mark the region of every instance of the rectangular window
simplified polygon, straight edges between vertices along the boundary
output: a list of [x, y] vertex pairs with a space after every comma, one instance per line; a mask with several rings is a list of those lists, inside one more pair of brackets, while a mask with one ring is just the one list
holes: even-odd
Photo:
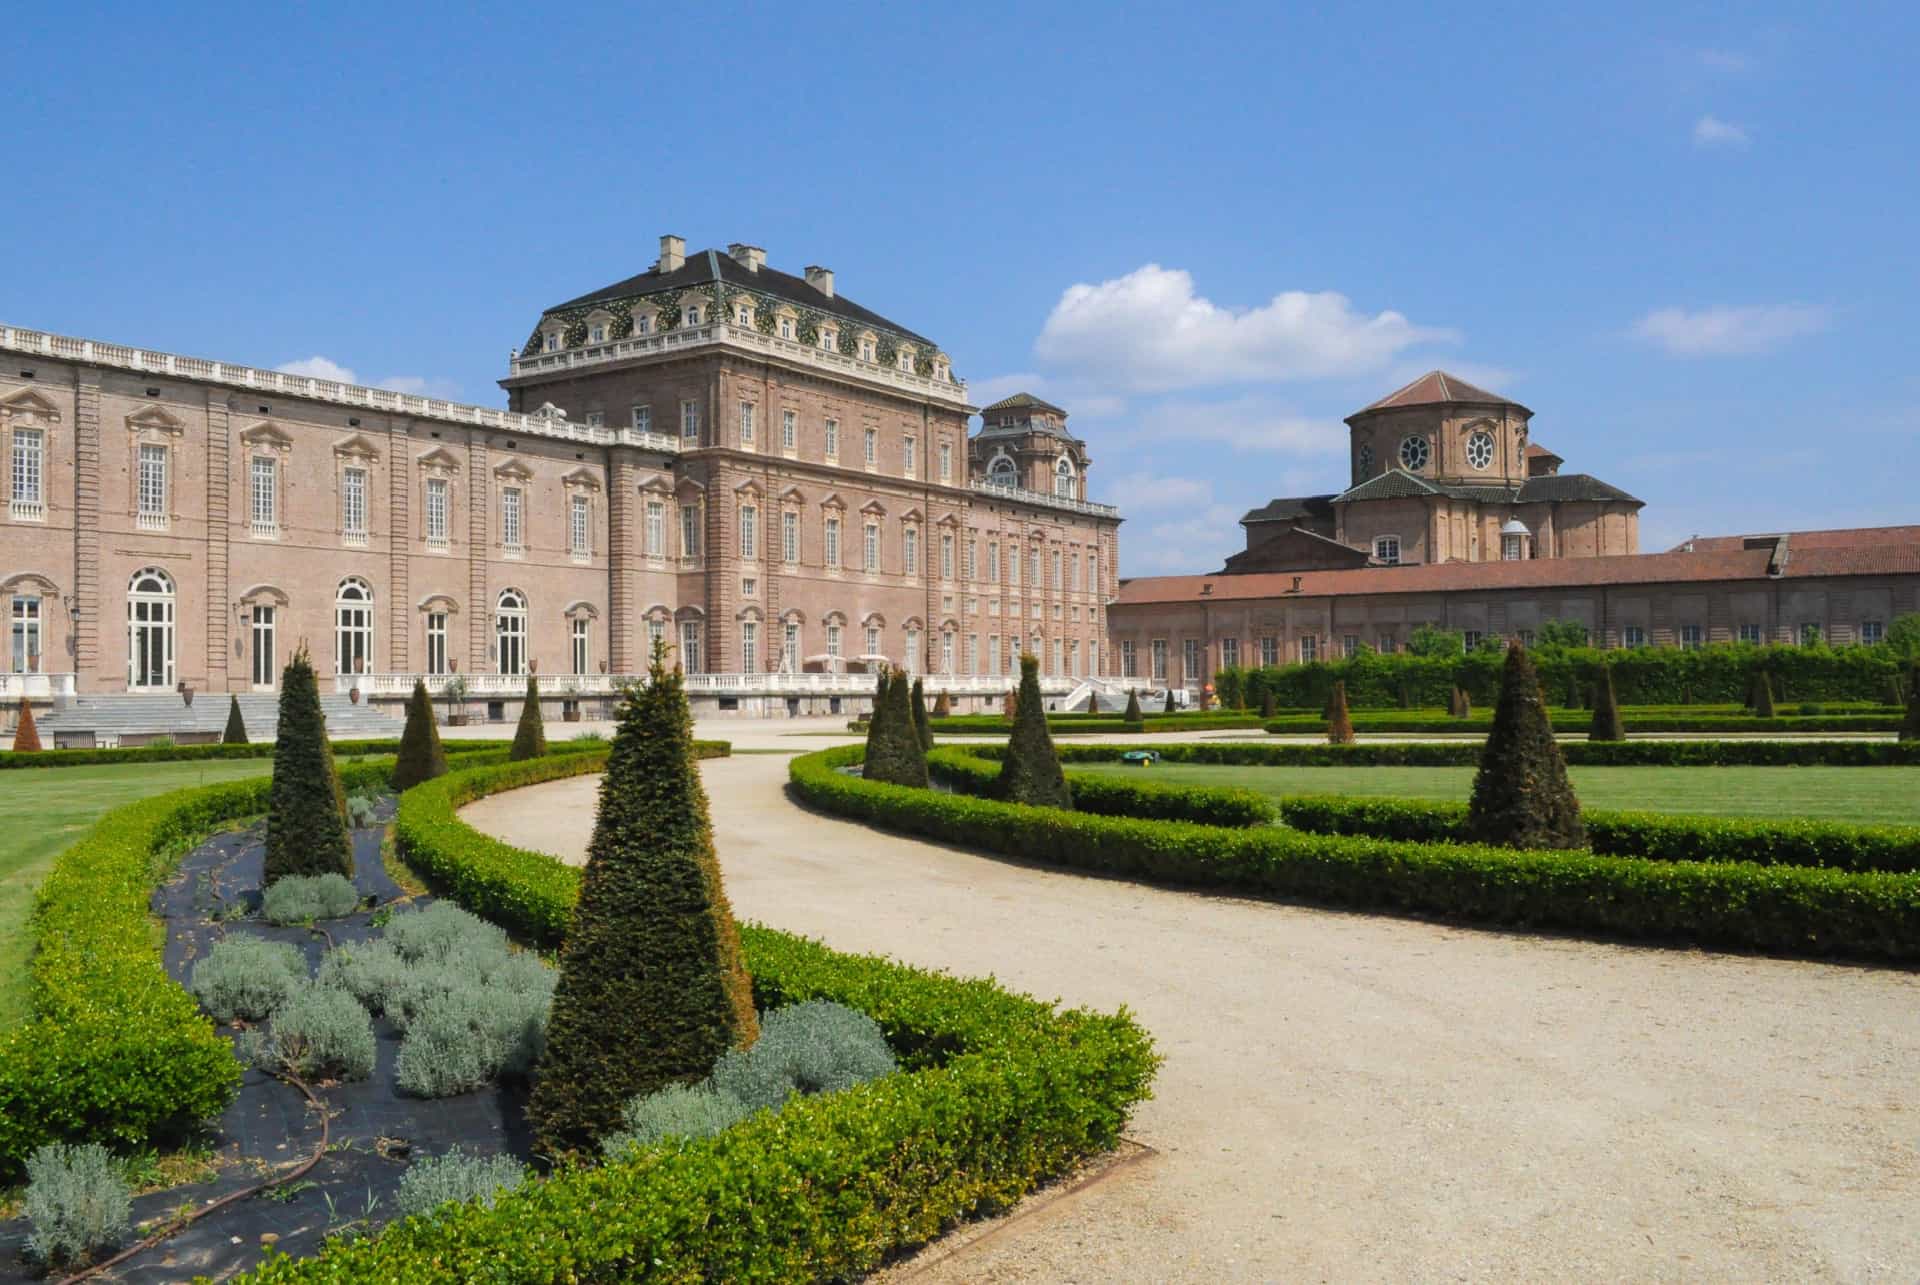
[[757, 586], [757, 578], [742, 578], [742, 597], [751, 598], [756, 596]]
[[1260, 663], [1261, 667], [1271, 667], [1279, 664], [1278, 639], [1274, 636], [1263, 636], [1259, 640]]
[[837, 658], [841, 655], [842, 639], [842, 626], [836, 622], [829, 622], [826, 626], [826, 655]]
[[647, 656], [651, 657], [658, 646], [664, 642], [666, 637], [666, 620], [658, 618], [649, 618], [647, 622], [648, 650]]
[[571, 621], [571, 651], [572, 671], [573, 675], [586, 675], [590, 670], [590, 621], [583, 617], [577, 617]]
[[830, 460], [837, 460], [838, 452], [839, 425], [837, 420], [828, 418], [825, 422], [825, 455]]
[[1387, 633], [1383, 633], [1377, 636], [1376, 649], [1380, 655], [1391, 655], [1397, 653], [1397, 641], [1394, 635]]
[[1202, 674], [1200, 640], [1189, 638], [1183, 640], [1183, 679], [1189, 682], [1200, 681]]
[[1221, 663], [1223, 668], [1237, 667], [1239, 663], [1238, 639], [1232, 638], [1227, 638], [1220, 641]]
[[425, 536], [429, 547], [445, 549], [448, 543], [448, 481], [440, 478], [429, 478], [425, 484]]
[[1101, 590], [1101, 582], [1099, 576], [1099, 556], [1097, 552], [1090, 550], [1087, 555], [1087, 587], [1089, 591], [1098, 594]]
[[1029, 551], [1028, 583], [1031, 588], [1037, 589], [1041, 587], [1041, 550], [1036, 546]]
[[681, 406], [681, 430], [683, 439], [691, 441], [698, 439], [700, 432], [700, 423], [699, 404], [694, 401], [682, 401]]
[[1623, 628], [1623, 640], [1625, 646], [1631, 648], [1644, 647], [1647, 643], [1647, 638], [1645, 630], [1642, 626], [1634, 625], [1628, 625]]
[[11, 602], [11, 635], [12, 671], [16, 673], [41, 673], [42, 655], [42, 601], [37, 595], [15, 595]]
[[1134, 639], [1123, 639], [1120, 644], [1121, 650], [1121, 659], [1122, 677], [1131, 678], [1137, 677], [1137, 645]]
[[1820, 642], [1823, 635], [1820, 626], [1813, 622], [1803, 622], [1798, 626], [1797, 637], [1800, 646], [1811, 646]]
[[788, 451], [794, 451], [797, 446], [797, 412], [789, 409], [782, 411], [782, 449]]
[[941, 655], [940, 672], [950, 674], [954, 671], [954, 636], [952, 632], [943, 630], [941, 634]]
[[948, 533], [943, 533], [941, 537], [940, 556], [940, 575], [942, 580], [949, 580], [953, 579], [954, 563], [954, 537]]
[[693, 558], [699, 556], [700, 546], [700, 536], [699, 507], [697, 503], [682, 503], [680, 508], [682, 556], [686, 558]]
[[969, 538], [964, 547], [962, 578], [970, 583], [975, 579], [977, 542]]
[[904, 575], [918, 575], [919, 565], [918, 534], [916, 527], [908, 526], [903, 529], [903, 549]]
[[251, 521], [253, 533], [257, 535], [274, 535], [278, 532], [277, 513], [277, 460], [267, 457], [253, 457], [250, 467], [251, 489]]
[[657, 559], [665, 557], [667, 553], [665, 535], [665, 502], [657, 499], [648, 499], [645, 506], [645, 539], [646, 551], [649, 556]]
[[874, 523], [866, 523], [864, 530], [864, 544], [863, 569], [869, 573], [876, 573], [878, 568], [879, 526]]
[[368, 533], [367, 522], [368, 470], [358, 467], [346, 467], [342, 474], [342, 519], [343, 533], [349, 537], [365, 538]]
[[917, 460], [916, 439], [910, 435], [903, 437], [903, 475], [910, 478], [916, 476]]
[[277, 672], [276, 667], [275, 642], [276, 608], [271, 605], [256, 605], [251, 608], [250, 639], [252, 648], [251, 681], [254, 687], [270, 687], [275, 684]]
[[877, 466], [877, 442], [878, 430], [869, 426], [864, 433], [864, 462], [869, 469]]
[[1000, 636], [992, 633], [988, 637], [986, 661], [989, 675], [998, 676], [1001, 672]]
[[1741, 624], [1738, 628], [1738, 641], [1746, 644], [1759, 645], [1762, 641], [1762, 629], [1760, 625], [1754, 624]]
[[951, 457], [952, 449], [950, 443], [942, 442], [939, 446], [938, 480], [943, 483], [951, 481]]
[[1069, 556], [1069, 572], [1068, 587], [1070, 591], [1076, 592], [1080, 591], [1080, 554], [1076, 551]]
[[42, 430], [20, 428], [12, 432], [12, 489], [11, 496], [15, 517], [42, 517], [44, 464], [44, 436]]
[[905, 668], [909, 674], [916, 674], [920, 672], [923, 660], [920, 638], [920, 631], [916, 629], [908, 629], [905, 634], [906, 642], [904, 657]]
[[1531, 649], [1535, 643], [1535, 632], [1532, 630], [1527, 630], [1523, 629], [1518, 631], [1517, 636], [1523, 647]]
[[571, 497], [570, 510], [570, 552], [576, 558], [585, 558], [591, 555], [590, 520], [590, 498], [581, 494]]
[[840, 565], [840, 519], [836, 517], [827, 517], [824, 523], [824, 561], [828, 568], [837, 569]]
[[1048, 673], [1056, 676], [1064, 673], [1063, 662], [1063, 640], [1056, 636], [1052, 639], [1051, 652], [1051, 663]]
[[876, 656], [881, 654], [881, 631], [878, 626], [868, 625], [865, 630], [865, 638], [866, 654]]
[[1482, 631], [1472, 630], [1464, 630], [1462, 635], [1464, 651], [1471, 652], [1478, 649], [1484, 636]]
[[785, 672], [798, 672], [800, 667], [800, 627], [798, 623], [789, 621], [784, 624], [783, 635], [783, 651], [782, 667]]
[[1859, 628], [1859, 635], [1862, 643], [1868, 645], [1875, 645], [1884, 641], [1885, 635], [1885, 622], [1875, 619], [1861, 621]]
[[1079, 640], [1070, 638], [1067, 642], [1067, 660], [1066, 673], [1072, 677], [1081, 677], [1080, 660], [1080, 649]]
[[739, 446], [750, 447], [755, 444], [755, 405], [750, 402], [740, 402], [739, 407]]
[[1703, 645], [1703, 632], [1702, 627], [1696, 624], [1688, 624], [1680, 626], [1680, 644], [1683, 649], [1697, 649]]
[[690, 674], [704, 672], [700, 622], [690, 620], [682, 622], [680, 630], [681, 664], [684, 671]]
[[604, 428], [605, 418], [604, 411], [593, 411], [587, 413], [585, 417], [586, 426], [590, 428]]
[[744, 559], [754, 559], [757, 555], [757, 507], [750, 505], [743, 505], [739, 512], [739, 555]]
[[631, 426], [634, 431], [640, 433], [647, 433], [651, 431], [651, 410], [650, 405], [636, 405], [631, 408]]
[[522, 512], [522, 493], [518, 487], [508, 487], [502, 491], [502, 542], [508, 553], [517, 553], [523, 550]]
[[988, 579], [990, 583], [1000, 583], [1000, 546], [997, 541], [988, 543]]
[[1317, 637], [1311, 636], [1301, 636], [1298, 641], [1300, 658], [1303, 663], [1311, 663], [1317, 659]]
[[1360, 643], [1358, 635], [1347, 634], [1342, 637], [1342, 655], [1346, 658], [1351, 658], [1358, 654]]
[[448, 644], [447, 615], [443, 612], [433, 612], [426, 615], [426, 651], [427, 673], [438, 676], [448, 674]]
[[1059, 549], [1051, 550], [1051, 555], [1049, 563], [1050, 579], [1047, 586], [1057, 592], [1063, 587], [1062, 570], [1062, 555]]
[[758, 623], [753, 621], [742, 621], [741, 626], [741, 659], [742, 671], [746, 673], [759, 673], [758, 636]]
[[799, 560], [799, 514], [785, 511], [782, 515], [782, 546], [783, 562], [789, 565], [796, 564]]
[[1397, 536], [1380, 536], [1374, 540], [1374, 553], [1376, 560], [1390, 566], [1400, 564], [1400, 542]]
[[141, 444], [138, 451], [138, 472], [137, 495], [139, 524], [144, 527], [165, 526], [168, 514], [168, 449], [164, 445]]

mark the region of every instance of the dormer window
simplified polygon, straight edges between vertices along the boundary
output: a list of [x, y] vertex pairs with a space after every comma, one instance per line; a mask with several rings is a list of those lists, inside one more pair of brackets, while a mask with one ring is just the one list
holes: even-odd
[[652, 331], [653, 316], [650, 312], [645, 314], [635, 314], [633, 318], [633, 334], [638, 335], [646, 335]]
[[780, 338], [784, 340], [792, 340], [795, 336], [794, 319], [788, 316], [780, 316], [778, 323], [778, 333]]
[[746, 304], [742, 303], [737, 307], [735, 320], [737, 325], [744, 327], [752, 326], [752, 309]]
[[825, 350], [832, 351], [838, 349], [837, 330], [822, 328], [819, 333], [820, 339], [820, 346]]
[[560, 335], [558, 331], [546, 331], [544, 338], [544, 351], [549, 352], [557, 351], [559, 347]]
[[1012, 459], [1004, 455], [995, 457], [989, 469], [989, 484], [997, 487], [1014, 488], [1017, 483], [1016, 467]]
[[1374, 542], [1374, 554], [1377, 561], [1389, 566], [1395, 566], [1400, 564], [1400, 542], [1398, 536], [1378, 536]]
[[686, 324], [690, 326], [697, 326], [701, 324], [701, 308], [697, 305], [689, 305], [685, 310], [685, 316]]
[[872, 362], [877, 360], [877, 346], [874, 340], [869, 339], [861, 341], [859, 353], [862, 360]]
[[590, 342], [597, 344], [604, 343], [606, 338], [606, 326], [602, 323], [595, 323], [590, 330]]
[[1056, 463], [1055, 493], [1057, 497], [1069, 499], [1076, 498], [1076, 480], [1072, 463], [1068, 457], [1062, 456]]
[[909, 350], [903, 349], [898, 352], [897, 361], [898, 367], [901, 371], [911, 373], [913, 369], [913, 353]]

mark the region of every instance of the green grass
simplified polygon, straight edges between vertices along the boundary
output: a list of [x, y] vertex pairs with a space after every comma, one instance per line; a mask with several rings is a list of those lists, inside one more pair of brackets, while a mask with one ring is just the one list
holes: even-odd
[[[1755, 818], [1801, 818], [1881, 824], [1920, 824], [1920, 773], [1909, 767], [1573, 767], [1568, 772], [1583, 806], [1608, 810], [1634, 810]], [[1154, 782], [1243, 787], [1277, 798], [1301, 793], [1466, 801], [1475, 771], [1467, 767], [1269, 767], [1161, 763], [1145, 770], [1117, 764], [1074, 764], [1069, 772], [1132, 773]]]
[[27, 923], [34, 892], [53, 860], [109, 808], [160, 792], [263, 775], [271, 770], [271, 759], [231, 759], [21, 770], [0, 773], [0, 1025], [9, 1025], [26, 1016], [26, 967], [30, 946]]

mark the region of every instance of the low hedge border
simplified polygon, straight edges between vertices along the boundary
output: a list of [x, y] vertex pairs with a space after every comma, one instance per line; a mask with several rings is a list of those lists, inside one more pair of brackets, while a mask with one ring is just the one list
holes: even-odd
[[[1901, 716], [1872, 714], [1813, 716], [1781, 716], [1770, 719], [1739, 715], [1630, 715], [1623, 712], [1624, 727], [1628, 734], [1845, 732], [1862, 733], [1899, 731]], [[1355, 731], [1371, 733], [1486, 733], [1491, 728], [1491, 715], [1456, 719], [1438, 711], [1428, 714], [1352, 714]], [[1314, 714], [1267, 721], [1261, 724], [1268, 733], [1300, 735], [1325, 733], [1327, 720]], [[1592, 712], [1554, 710], [1549, 715], [1554, 732], [1568, 734], [1585, 733], [1592, 727]]]
[[[873, 957], [838, 954], [813, 941], [743, 923], [741, 937], [761, 1007], [825, 998], [859, 1008], [879, 1021], [904, 1070], [841, 1093], [793, 1101], [710, 1138], [655, 1146], [624, 1160], [568, 1170], [499, 1195], [490, 1209], [471, 1203], [393, 1224], [372, 1238], [334, 1241], [312, 1259], [273, 1258], [241, 1280], [261, 1283], [386, 1281], [771, 1280], [844, 1279], [873, 1270], [894, 1250], [931, 1240], [963, 1218], [1004, 1207], [1081, 1159], [1113, 1147], [1134, 1106], [1146, 1098], [1157, 1060], [1148, 1037], [1124, 1011], [1109, 1015], [1057, 1008], [982, 980], [961, 980]], [[501, 904], [537, 937], [566, 922], [579, 872], [539, 854], [504, 847], [452, 818], [450, 803], [529, 783], [525, 763], [456, 774], [406, 793], [416, 823], [408, 854], [444, 873], [474, 867], [459, 886], [493, 890], [488, 903], [463, 903], [484, 916]], [[505, 890], [515, 876], [542, 866], [559, 873], [530, 881], [518, 896]]]
[[[1566, 763], [1577, 766], [1920, 766], [1920, 742], [1802, 741], [1643, 741], [1609, 742], [1571, 741], [1559, 745]], [[1129, 750], [1153, 750], [1166, 762], [1231, 765], [1299, 766], [1478, 766], [1485, 745], [1478, 742], [1371, 744], [1346, 746], [1236, 742], [1177, 744], [1116, 744], [1056, 746], [1061, 762], [1117, 762]], [[984, 745], [966, 747], [981, 757], [994, 757], [1003, 747]]]
[[[274, 742], [268, 741], [239, 745], [211, 744], [141, 747], [47, 750], [28, 752], [0, 751], [0, 770], [63, 767], [150, 762], [265, 758], [273, 756]], [[396, 755], [400, 744], [397, 738], [334, 741], [331, 747], [336, 758]], [[509, 749], [510, 740], [452, 740], [442, 742], [449, 758]], [[596, 748], [592, 743], [555, 742], [549, 752], [564, 753]]]
[[[1103, 713], [1097, 716], [1082, 714], [1048, 716], [1048, 728], [1053, 735], [1085, 735], [1151, 732], [1249, 730], [1264, 727], [1263, 719], [1256, 713], [1244, 714], [1148, 715], [1138, 724], [1128, 724], [1120, 715]], [[1009, 733], [1012, 725], [1004, 717], [996, 715], [963, 715], [931, 720], [930, 727], [936, 733], [975, 735]]]
[[[1204, 824], [1241, 827], [1272, 824], [1279, 814], [1269, 798], [1246, 788], [1169, 785], [1098, 775], [1074, 775], [1070, 782], [1075, 810], [1100, 815], [1188, 821]], [[973, 752], [977, 747], [950, 747], [933, 750], [927, 757], [930, 773], [950, 787], [972, 796], [993, 797], [1000, 770], [998, 753], [991, 758]]]
[[863, 748], [850, 746], [797, 757], [790, 766], [790, 786], [799, 797], [824, 810], [902, 831], [1024, 859], [1173, 883], [1232, 889], [1339, 906], [1433, 916], [1480, 924], [1509, 925], [1810, 955], [1841, 955], [1888, 960], [1920, 959], [1920, 876], [1736, 863], [1672, 861], [1322, 835], [1280, 827], [1241, 829], [1096, 816], [868, 782], [837, 769], [860, 760]]
[[[1732, 862], [1898, 873], [1920, 873], [1920, 827], [1865, 826], [1834, 822], [1729, 818], [1644, 812], [1583, 810], [1592, 851], [1604, 855], [1671, 861]], [[1280, 805], [1281, 818], [1292, 828], [1310, 832], [1429, 842], [1463, 842], [1467, 810], [1466, 804], [1424, 800], [1360, 799], [1337, 796], [1302, 795], [1285, 798]]]
[[[240, 1064], [191, 996], [168, 977], [148, 912], [153, 885], [199, 837], [228, 823], [265, 812], [271, 779], [265, 778], [169, 792], [112, 809], [57, 859], [38, 891], [31, 924], [37, 948], [28, 969], [32, 1018], [0, 1036], [0, 1172], [15, 1175], [35, 1148], [49, 1141], [101, 1142], [124, 1147], [140, 1146], [221, 1113], [240, 1078]], [[342, 766], [342, 785], [351, 790], [386, 784], [391, 761]]]

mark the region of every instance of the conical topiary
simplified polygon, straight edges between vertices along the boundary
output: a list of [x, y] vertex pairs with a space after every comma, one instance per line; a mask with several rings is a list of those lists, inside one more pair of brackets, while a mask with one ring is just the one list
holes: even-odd
[[919, 677], [915, 677], [912, 683], [910, 699], [910, 710], [915, 733], [923, 752], [933, 749], [934, 741], [928, 718], [923, 683]]
[[1135, 689], [1129, 689], [1128, 699], [1123, 716], [1123, 720], [1129, 730], [1142, 730], [1144, 726], [1144, 720], [1137, 693]]
[[17, 753], [37, 752], [42, 749], [30, 703], [24, 696], [20, 704], [20, 709], [13, 746], [13, 751]]
[[1595, 741], [1624, 741], [1626, 736], [1616, 697], [1615, 688], [1610, 665], [1601, 665], [1599, 677], [1594, 685], [1593, 700], [1594, 710], [1588, 739]]
[[600, 1138], [622, 1127], [622, 1107], [630, 1098], [707, 1077], [723, 1052], [752, 1045], [758, 1033], [750, 983], [712, 841], [709, 808], [692, 753], [692, 724], [680, 674], [665, 670], [663, 644], [656, 644], [647, 685], [627, 692], [599, 794], [598, 813], [578, 898], [559, 963], [559, 977], [527, 1115], [540, 1151], [554, 1157], [590, 1153]]
[[[884, 728], [887, 713], [890, 684], [890, 670], [883, 666], [877, 672], [875, 691], [867, 723], [866, 753], [863, 761], [868, 764], [873, 763], [886, 735]], [[866, 772], [870, 777], [870, 769]]]
[[547, 748], [536, 676], [529, 675], [522, 709], [509, 755], [509, 762], [540, 757], [546, 753]]
[[1328, 724], [1327, 737], [1330, 745], [1353, 745], [1356, 738], [1349, 711], [1344, 680], [1336, 680], [1329, 697], [1327, 718]]
[[874, 723], [870, 730], [868, 755], [863, 763], [864, 779], [890, 784], [920, 788], [928, 788], [929, 780], [925, 751], [920, 741], [911, 710], [910, 681], [904, 672], [896, 670], [888, 678], [882, 698], [884, 709], [877, 705]]
[[1264, 688], [1261, 694], [1260, 705], [1260, 715], [1262, 719], [1270, 720], [1276, 717], [1277, 705], [1275, 692], [1270, 688]]
[[239, 745], [250, 744], [240, 706], [236, 695], [230, 695], [230, 708], [222, 739], [222, 744]]
[[1478, 842], [1525, 848], [1575, 848], [1587, 845], [1579, 805], [1569, 783], [1562, 754], [1554, 738], [1535, 670], [1523, 647], [1517, 641], [1509, 647], [1502, 674], [1501, 689], [1490, 732], [1473, 787], [1467, 822], [1468, 835]]
[[1173, 685], [1169, 683], [1165, 695], [1165, 701], [1163, 709], [1163, 713], [1168, 714], [1172, 714], [1176, 712], [1176, 708]]
[[1071, 794], [1052, 742], [1039, 689], [1038, 659], [1029, 654], [1021, 655], [1021, 681], [1018, 713], [997, 780], [997, 795], [1008, 802], [1071, 809]]
[[406, 721], [393, 774], [394, 789], [403, 791], [444, 774], [448, 769], [443, 747], [439, 738], [431, 700], [423, 679], [417, 679], [407, 704]]
[[1766, 670], [1760, 669], [1755, 671], [1753, 711], [1756, 718], [1771, 719], [1775, 717], [1774, 697], [1770, 675]]
[[952, 711], [950, 696], [948, 692], [942, 691], [936, 698], [932, 713], [933, 717], [940, 718], [951, 717]]
[[283, 671], [266, 831], [264, 875], [267, 884], [285, 876], [335, 873], [351, 878], [354, 873], [351, 839], [345, 816], [344, 796], [335, 767], [320, 704], [316, 677], [303, 641]]
[[1464, 717], [1461, 711], [1461, 703], [1462, 693], [1457, 684], [1449, 689], [1448, 700], [1448, 710], [1449, 716], [1457, 719]]
[[1897, 739], [1903, 741], [1920, 741], [1920, 661], [1910, 665], [1906, 681], [1906, 713]]

